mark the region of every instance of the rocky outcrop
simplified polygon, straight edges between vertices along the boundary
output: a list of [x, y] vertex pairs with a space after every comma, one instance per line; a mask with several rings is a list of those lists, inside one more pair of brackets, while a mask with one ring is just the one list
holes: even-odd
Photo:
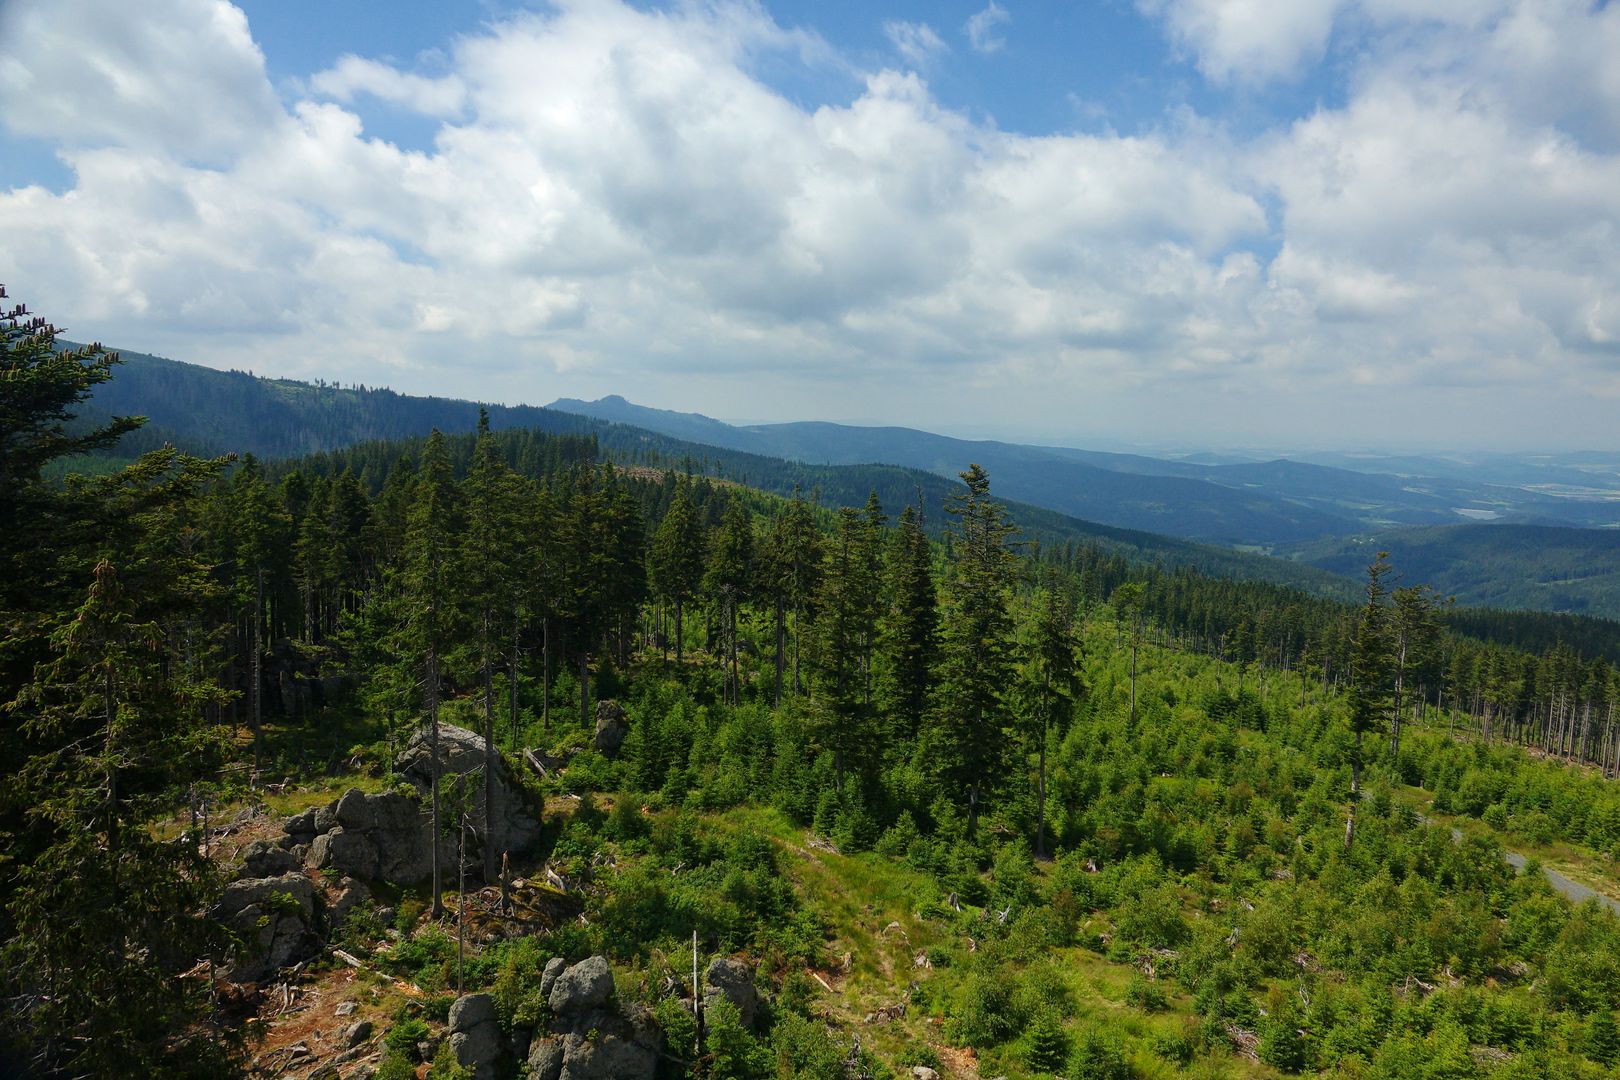
[[603, 956], [593, 956], [565, 969], [555, 980], [548, 995], [548, 1002], [554, 1015], [570, 1015], [600, 1008], [608, 1002], [614, 992], [614, 980], [610, 966]]
[[290, 851], [267, 840], [252, 841], [242, 852], [243, 866], [237, 876], [241, 878], [253, 878], [258, 879], [276, 877], [296, 871], [300, 865], [300, 859]]
[[448, 1024], [450, 1045], [458, 1064], [472, 1071], [475, 1080], [494, 1080], [502, 1050], [503, 1042], [493, 999], [490, 994], [470, 994], [458, 999], [451, 1007]]
[[[415, 884], [430, 876], [432, 865], [431, 815], [425, 802], [432, 785], [432, 757], [426, 736], [418, 733], [397, 758], [398, 771], [419, 791], [420, 799], [396, 791], [370, 795], [352, 788], [328, 806], [313, 808], [288, 819], [285, 826], [293, 852], [304, 846], [306, 866], [331, 870], [361, 881], [385, 880], [401, 884]], [[539, 838], [540, 825], [505, 761], [496, 754], [489, 842], [497, 853], [521, 854], [531, 849]], [[466, 852], [469, 860], [481, 852], [485, 790], [481, 775], [485, 762], [483, 738], [460, 727], [441, 724], [439, 742], [440, 782], [458, 775], [470, 775], [469, 794], [474, 800], [472, 842], [480, 850]], [[450, 829], [439, 839], [441, 865], [454, 866], [458, 838]]]
[[312, 882], [299, 872], [274, 877], [241, 879], [228, 885], [211, 915], [237, 932], [246, 943], [244, 948], [226, 975], [233, 982], [258, 982], [274, 972], [315, 956], [323, 946], [319, 931], [321, 900]]
[[539, 989], [541, 996], [547, 999], [549, 1005], [549, 995], [557, 979], [568, 966], [566, 960], [561, 957], [552, 957], [543, 968]]
[[[445, 778], [468, 774], [478, 774], [469, 785], [473, 806], [470, 819], [478, 833], [475, 843], [492, 845], [497, 857], [502, 853], [518, 854], [530, 850], [539, 839], [541, 822], [528, 806], [521, 789], [505, 761], [498, 753], [493, 756], [494, 792], [489, 838], [482, 836], [485, 790], [481, 774], [486, 762], [485, 743], [480, 735], [459, 727], [441, 724], [439, 730], [440, 784], [444, 784]], [[418, 731], [395, 761], [398, 771], [424, 796], [430, 790], [433, 760], [427, 735]]]
[[625, 711], [616, 700], [603, 700], [598, 703], [595, 712], [595, 728], [594, 745], [596, 750], [610, 758], [616, 756], [629, 730], [629, 725]]
[[557, 972], [557, 961], [549, 962], [542, 977], [542, 991], [548, 990], [552, 1019], [548, 1027], [533, 1034], [528, 1061], [528, 1080], [652, 1080], [664, 1039], [649, 1010], [639, 1006], [622, 1012], [613, 1006], [614, 984], [611, 970], [604, 957], [594, 956]]
[[724, 998], [737, 1008], [743, 1026], [753, 1030], [759, 1017], [760, 1002], [752, 968], [740, 961], [718, 956], [710, 964], [704, 974], [704, 1002], [706, 1010], [714, 1002]]
[[[287, 822], [288, 833], [296, 838], [308, 835], [307, 866], [331, 870], [361, 881], [383, 880], [412, 885], [430, 876], [432, 863], [430, 814], [417, 801], [397, 791], [370, 795], [352, 788], [331, 805], [301, 814]], [[448, 866], [454, 854], [447, 841], [441, 841], [441, 857]]]

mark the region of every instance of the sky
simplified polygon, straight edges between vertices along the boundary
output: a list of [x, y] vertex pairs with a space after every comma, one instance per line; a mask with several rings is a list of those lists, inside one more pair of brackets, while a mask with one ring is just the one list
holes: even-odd
[[1620, 3], [1565, 0], [1030, 0], [464, 3], [393, 0], [0, 0], [0, 282], [72, 337], [224, 368], [509, 403], [620, 394], [640, 403], [748, 420], [830, 419], [1075, 445], [1546, 450], [1620, 447]]

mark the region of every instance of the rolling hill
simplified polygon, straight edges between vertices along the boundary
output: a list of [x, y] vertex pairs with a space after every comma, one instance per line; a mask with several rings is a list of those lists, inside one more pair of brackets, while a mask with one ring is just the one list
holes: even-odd
[[756, 453], [827, 464], [894, 463], [950, 476], [968, 459], [986, 467], [1010, 497], [1109, 525], [1159, 532], [1204, 542], [1271, 552], [1322, 539], [1410, 525], [1448, 525], [1476, 519], [1589, 526], [1620, 523], [1620, 502], [1595, 497], [1581, 498], [1455, 476], [1394, 475], [1290, 460], [1196, 462], [1070, 448], [960, 439], [902, 427], [866, 427], [817, 422], [733, 426], [705, 416], [647, 408], [613, 396], [593, 402], [562, 398], [550, 408], [632, 424], [669, 434]]
[[1298, 555], [1302, 560], [1339, 574], [1356, 574], [1380, 551], [1388, 551], [1400, 574], [1409, 583], [1425, 583], [1464, 604], [1499, 608], [1559, 611], [1620, 619], [1620, 531], [1520, 525], [1462, 525], [1401, 529], [1304, 548]]
[[[708, 444], [636, 426], [541, 407], [487, 405], [456, 399], [404, 395], [385, 389], [264, 378], [244, 372], [228, 372], [139, 353], [121, 352], [124, 362], [97, 390], [83, 420], [99, 415], [146, 415], [151, 423], [123, 453], [140, 450], [157, 437], [196, 453], [248, 452], [267, 459], [289, 459], [366, 443], [417, 438], [436, 428], [448, 432], [471, 431], [484, 407], [495, 430], [518, 428], [594, 436], [603, 455], [629, 465], [687, 469], [736, 480], [775, 494], [816, 493], [825, 505], [861, 505], [874, 490], [891, 513], [921, 497], [930, 527], [936, 530], [945, 522], [944, 502], [961, 486], [950, 476], [894, 464], [825, 465]], [[1020, 501], [1001, 477], [991, 473], [996, 495], [1006, 501], [1026, 540], [1049, 546], [1089, 542], [1132, 559], [1195, 568], [1205, 573], [1264, 581], [1340, 598], [1352, 596], [1355, 583], [1316, 567], [1134, 529], [1095, 523]], [[87, 471], [99, 465], [93, 461], [74, 466]], [[697, 418], [693, 433], [710, 430]], [[951, 472], [965, 468], [971, 459], [962, 458]]]

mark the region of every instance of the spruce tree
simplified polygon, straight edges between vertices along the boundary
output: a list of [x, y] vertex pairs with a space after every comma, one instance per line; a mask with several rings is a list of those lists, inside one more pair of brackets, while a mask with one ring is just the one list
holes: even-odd
[[1353, 845], [1356, 806], [1360, 796], [1361, 776], [1364, 764], [1363, 740], [1366, 733], [1377, 730], [1388, 710], [1390, 690], [1388, 590], [1384, 583], [1391, 569], [1387, 552], [1379, 552], [1374, 562], [1368, 566], [1364, 605], [1355, 632], [1351, 662], [1350, 727], [1354, 740], [1351, 755], [1351, 779], [1345, 833], [1346, 849]]
[[876, 635], [877, 603], [881, 582], [872, 560], [871, 515], [845, 506], [838, 511], [837, 528], [827, 547], [814, 606], [816, 611], [809, 651], [812, 685], [821, 744], [833, 752], [838, 787], [842, 793], [844, 776], [853, 762], [875, 765], [875, 736], [865, 681], [870, 662], [868, 650]]
[[1004, 778], [1008, 759], [1009, 721], [1005, 696], [1011, 687], [1014, 652], [1010, 592], [1018, 574], [1017, 559], [1009, 544], [1015, 529], [1006, 519], [1004, 508], [990, 498], [988, 475], [976, 463], [961, 475], [966, 491], [953, 495], [947, 509], [953, 516], [950, 572], [946, 582], [942, 640], [942, 676], [933, 752], [946, 779], [967, 797], [967, 836], [975, 835], [985, 793]]
[[491, 820], [495, 781], [495, 728], [494, 671], [504, 652], [504, 637], [509, 625], [506, 615], [519, 571], [517, 481], [497, 452], [486, 409], [481, 409], [472, 466], [462, 485], [466, 527], [461, 539], [459, 581], [466, 620], [473, 630], [470, 643], [481, 689], [485, 754], [481, 844], [485, 882], [495, 881], [500, 857], [492, 840]]
[[445, 438], [435, 428], [425, 445], [405, 537], [407, 614], [411, 649], [420, 667], [423, 707], [429, 747], [432, 849], [432, 918], [443, 914], [440, 850], [440, 767], [439, 724], [444, 660], [456, 643], [455, 583], [458, 529], [456, 495]]
[[686, 603], [695, 595], [701, 584], [703, 572], [703, 532], [693, 504], [690, 477], [682, 476], [677, 480], [673, 500], [654, 534], [649, 555], [649, 565], [652, 588], [657, 596], [673, 605], [675, 614], [675, 641], [677, 662], [684, 662], [684, 612]]
[[1426, 671], [1437, 663], [1441, 632], [1437, 606], [1432, 590], [1425, 586], [1396, 587], [1392, 595], [1393, 606], [1390, 612], [1391, 658], [1393, 669], [1393, 699], [1391, 707], [1391, 757], [1398, 760], [1403, 716], [1403, 701], [1410, 673]]
[[1034, 853], [1037, 858], [1046, 858], [1047, 765], [1049, 742], [1054, 734], [1061, 740], [1082, 689], [1082, 684], [1075, 632], [1075, 604], [1072, 592], [1054, 574], [1048, 580], [1041, 608], [1027, 648], [1027, 662], [1024, 686], [1024, 709], [1031, 739], [1036, 743], [1037, 763], [1036, 793], [1037, 821]]
[[0, 893], [0, 1050], [20, 1052], [40, 1074], [233, 1076], [241, 1066], [241, 1040], [214, 1025], [204, 987], [178, 979], [175, 961], [218, 953], [222, 933], [202, 912], [218, 885], [217, 872], [193, 844], [160, 840], [155, 826], [190, 784], [214, 778], [226, 752], [228, 733], [215, 722], [225, 697], [218, 644], [227, 616], [198, 524], [199, 492], [216, 478], [223, 461], [202, 462], [165, 447], [102, 479], [51, 484], [43, 473], [63, 457], [105, 448], [140, 422], [125, 418], [88, 431], [67, 426], [93, 387], [108, 378], [116, 359], [98, 348], [56, 352], [56, 329], [18, 306], [0, 316], [0, 670], [12, 691], [0, 705], [0, 834], [5, 837]]
[[[1137, 718], [1137, 683], [1139, 651], [1142, 637], [1145, 590], [1143, 582], [1125, 582], [1115, 589], [1111, 599], [1116, 619], [1116, 638], [1121, 629], [1128, 635], [1130, 647], [1130, 695], [1129, 730], [1134, 731]], [[1249, 656], [1248, 644], [1250, 635], [1241, 631], [1237, 637], [1236, 659], [1241, 665]], [[1239, 631], [1247, 630], [1246, 623]]]
[[741, 702], [738, 668], [738, 607], [752, 595], [755, 567], [754, 538], [751, 515], [738, 499], [733, 499], [727, 509], [721, 526], [711, 534], [708, 564], [703, 587], [719, 606], [722, 634], [726, 649], [725, 700], [733, 704]]
[[938, 650], [939, 613], [937, 591], [933, 575], [931, 546], [922, 528], [919, 509], [908, 505], [902, 513], [890, 545], [886, 593], [888, 602], [883, 629], [888, 688], [885, 705], [898, 722], [894, 733], [908, 745], [918, 734], [933, 689]]

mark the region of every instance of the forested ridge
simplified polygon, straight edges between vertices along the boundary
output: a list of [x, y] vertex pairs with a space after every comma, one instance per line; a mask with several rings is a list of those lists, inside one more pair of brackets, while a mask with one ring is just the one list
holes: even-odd
[[[482, 405], [471, 401], [405, 395], [383, 388], [269, 379], [240, 371], [227, 372], [137, 353], [120, 354], [124, 362], [95, 392], [91, 404], [82, 408], [79, 423], [88, 427], [117, 413], [145, 415], [151, 421], [116, 446], [66, 458], [53, 467], [56, 475], [71, 470], [99, 473], [126, 463], [137, 453], [170, 443], [193, 454], [252, 453], [267, 463], [303, 457], [316, 469], [325, 454], [363, 474], [369, 464], [373, 475], [398, 453], [394, 443], [418, 443], [431, 430], [468, 433], [484, 414], [493, 430], [594, 437], [600, 455], [619, 463], [711, 475], [786, 496], [796, 490], [820, 492], [823, 502], [854, 505], [876, 490], [887, 506], [916, 500], [920, 488], [936, 534], [953, 482], [932, 472], [886, 464], [818, 465], [678, 438], [634, 426], [533, 406]], [[1274, 581], [1341, 597], [1352, 595], [1353, 585], [1346, 579], [1311, 566], [1137, 530], [1100, 525], [1035, 506], [1010, 502], [1026, 538], [1048, 544], [1093, 541], [1128, 554], [1223, 574]]]
[[[97, 348], [56, 351], [50, 327], [18, 307], [5, 320], [0, 449], [0, 667], [5, 673], [3, 937], [6, 1041], [14, 1065], [45, 1075], [234, 1075], [278, 1037], [274, 1010], [247, 1019], [217, 969], [256, 947], [210, 913], [224, 881], [208, 816], [243, 806], [301, 809], [346, 784], [387, 787], [403, 744], [463, 727], [482, 737], [485, 784], [503, 751], [545, 810], [545, 838], [516, 886], [485, 847], [447, 862], [433, 842], [431, 878], [382, 883], [282, 986], [353, 970], [386, 1034], [367, 1063], [377, 1077], [468, 1075], [455, 1039], [434, 1041], [460, 991], [488, 989], [504, 1038], [559, 1020], [542, 981], [550, 959], [612, 961], [620, 1005], [656, 1019], [661, 1075], [723, 1076], [1234, 1075], [1319, 1071], [1341, 1076], [1603, 1075], [1620, 1060], [1620, 926], [1597, 904], [1573, 908], [1533, 870], [1515, 875], [1499, 844], [1560, 845], [1599, 869], [1620, 849], [1620, 685], [1608, 623], [1457, 610], [1375, 558], [1357, 603], [1130, 558], [1116, 545], [1054, 534], [994, 497], [991, 477], [969, 462], [948, 495], [905, 486], [831, 491], [822, 471], [774, 476], [785, 498], [668, 455], [612, 446], [606, 426], [500, 432], [475, 416], [463, 432], [371, 444], [285, 462], [196, 458], [162, 447], [105, 476], [54, 482], [50, 465], [113, 447], [134, 422], [68, 423], [115, 361]], [[718, 1002], [698, 1025], [680, 995], [693, 952], [745, 960], [766, 999], [758, 1017]], [[456, 946], [472, 889], [568, 901], [567, 916]], [[436, 770], [422, 801], [436, 834], [493, 829]], [[1487, 829], [1458, 842], [1418, 809]], [[529, 1077], [533, 1063], [505, 1050], [494, 1069]]]

